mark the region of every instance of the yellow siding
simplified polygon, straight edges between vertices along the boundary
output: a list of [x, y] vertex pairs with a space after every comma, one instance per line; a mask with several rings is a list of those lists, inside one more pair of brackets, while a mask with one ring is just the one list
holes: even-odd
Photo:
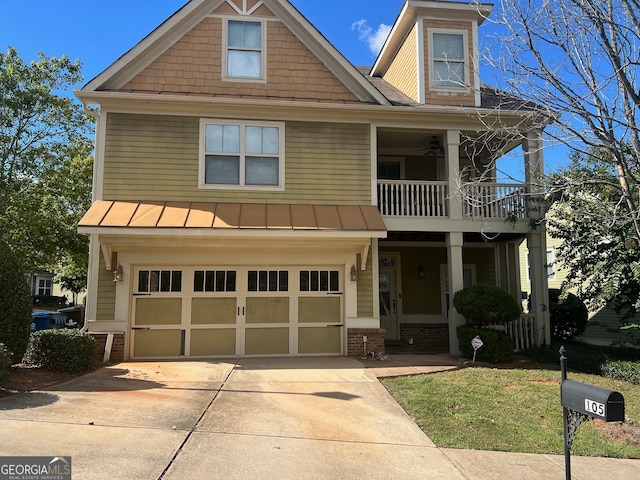
[[373, 303], [374, 299], [373, 290], [372, 261], [372, 256], [370, 253], [367, 257], [367, 262], [365, 270], [361, 270], [361, 255], [357, 256], [358, 279], [357, 284], [358, 289], [357, 302], [357, 311], [359, 317], [369, 317], [373, 316]]
[[417, 45], [416, 41], [417, 33], [417, 28], [415, 24], [399, 51], [383, 77], [386, 81], [417, 102], [420, 101], [418, 94], [418, 78]]
[[[113, 321], [115, 314], [115, 283], [113, 280], [113, 268], [107, 271], [103, 256], [100, 254], [97, 303], [96, 320], [101, 321]], [[117, 254], [112, 254], [112, 265], [118, 265], [117, 258]]]
[[465, 247], [463, 250], [463, 263], [466, 265], [475, 265], [476, 271], [476, 283], [479, 283], [493, 285], [497, 285], [495, 262], [495, 249], [481, 248], [475, 248]]
[[369, 204], [371, 196], [370, 163], [370, 133], [368, 124], [337, 124], [302, 122], [287, 122], [285, 129], [285, 191], [225, 190], [198, 189], [199, 119], [194, 117], [161, 116], [122, 114], [108, 114], [105, 156], [103, 200], [116, 200], [234, 202], [302, 203], [307, 204]]

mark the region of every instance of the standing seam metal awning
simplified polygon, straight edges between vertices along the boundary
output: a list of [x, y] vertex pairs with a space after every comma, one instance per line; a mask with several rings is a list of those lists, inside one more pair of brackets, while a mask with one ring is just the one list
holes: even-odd
[[96, 201], [79, 222], [77, 230], [81, 233], [104, 233], [108, 231], [112, 233], [126, 229], [128, 234], [138, 232], [159, 231], [166, 228], [173, 229], [183, 229], [186, 235], [190, 229], [210, 229], [218, 233], [232, 233], [228, 230], [245, 231], [265, 230], [270, 231], [321, 232], [352, 233], [359, 237], [380, 238], [386, 237], [386, 227], [377, 207], [370, 205], [314, 205], [226, 203], [151, 202], [115, 201]]

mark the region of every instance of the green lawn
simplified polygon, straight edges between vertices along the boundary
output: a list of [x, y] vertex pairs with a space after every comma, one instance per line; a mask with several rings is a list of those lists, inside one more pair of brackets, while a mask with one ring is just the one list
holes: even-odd
[[[383, 384], [436, 445], [443, 447], [534, 453], [563, 454], [563, 433], [562, 410], [560, 403], [560, 372], [542, 369], [501, 369], [474, 367], [443, 373], [386, 379]], [[580, 426], [572, 447], [572, 454], [590, 456], [640, 459], [640, 386], [586, 374], [569, 373], [570, 379], [618, 391], [624, 395], [627, 421], [623, 424], [609, 424], [591, 421]]]

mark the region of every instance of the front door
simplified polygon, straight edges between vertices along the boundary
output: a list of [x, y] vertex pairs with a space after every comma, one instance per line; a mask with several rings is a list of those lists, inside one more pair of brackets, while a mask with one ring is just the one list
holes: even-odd
[[386, 329], [385, 339], [395, 340], [398, 339], [398, 303], [396, 283], [396, 268], [380, 267], [379, 272], [379, 295], [381, 328]]

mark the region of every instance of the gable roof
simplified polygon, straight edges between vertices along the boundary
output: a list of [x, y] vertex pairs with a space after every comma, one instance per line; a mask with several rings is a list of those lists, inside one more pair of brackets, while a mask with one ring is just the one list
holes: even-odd
[[[118, 90], [150, 64], [215, 10], [228, 0], [191, 0], [168, 19], [96, 77], [79, 90], [84, 94], [93, 92]], [[388, 99], [369, 83], [360, 73], [288, 0], [258, 0], [251, 11], [263, 6], [270, 10], [361, 102], [389, 105]]]

